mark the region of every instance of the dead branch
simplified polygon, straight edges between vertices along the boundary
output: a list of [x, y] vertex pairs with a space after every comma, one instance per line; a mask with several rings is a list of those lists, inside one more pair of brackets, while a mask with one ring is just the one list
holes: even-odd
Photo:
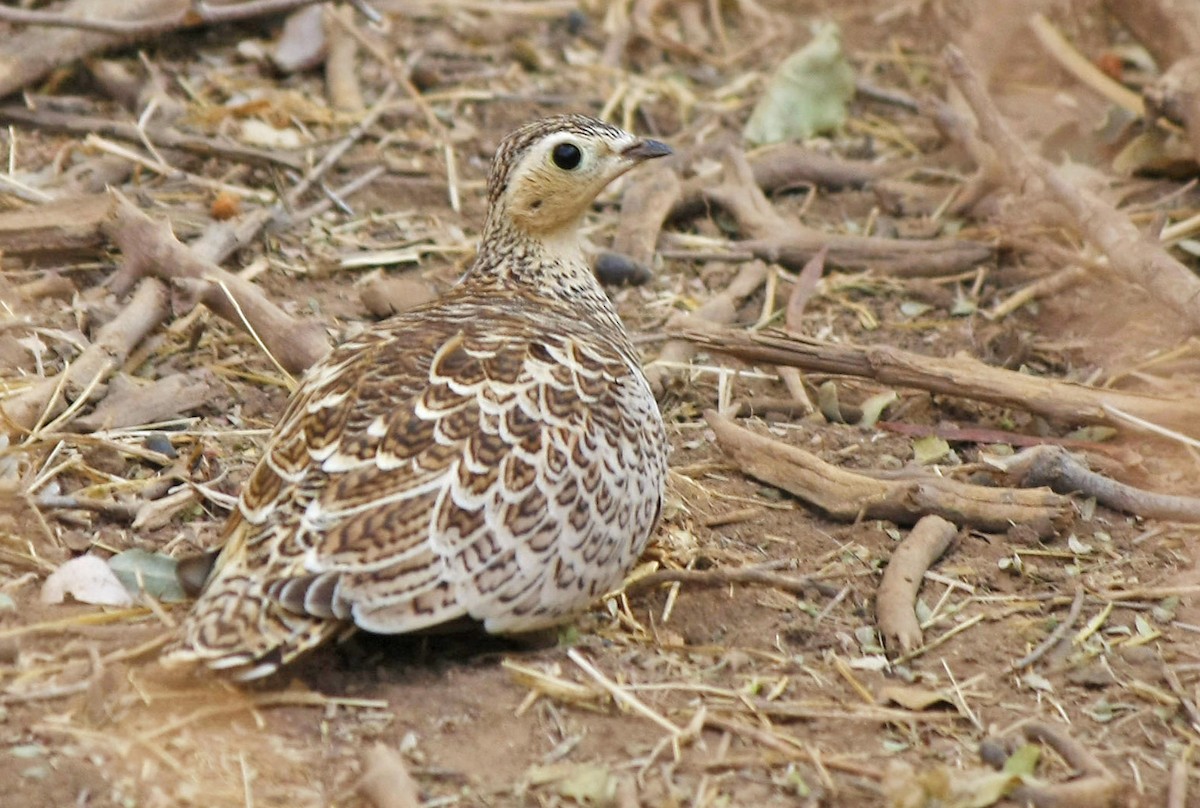
[[1050, 297], [1082, 281], [1091, 274], [1085, 266], [1073, 265], [1054, 272], [1030, 283], [993, 307], [985, 316], [993, 320], [1002, 318], [1017, 310], [1030, 301], [1044, 297]]
[[[767, 194], [808, 184], [828, 188], [861, 188], [898, 171], [894, 166], [881, 166], [873, 163], [836, 158], [793, 144], [783, 144], [758, 151], [747, 157], [755, 184]], [[709, 177], [696, 177], [682, 183], [680, 196], [668, 215], [671, 220], [685, 219], [702, 214], [707, 206], [706, 191], [713, 185]]]
[[711, 331], [685, 330], [679, 335], [705, 348], [754, 363], [795, 366], [805, 370], [870, 378], [883, 384], [910, 387], [938, 394], [952, 395], [1025, 410], [1066, 423], [1088, 423], [1121, 426], [1124, 422], [1110, 414], [1111, 407], [1157, 424], [1183, 428], [1200, 423], [1200, 403], [1192, 398], [1171, 398], [1099, 388], [1039, 377], [993, 367], [968, 357], [939, 358], [914, 354], [886, 345], [858, 346], [845, 343], [831, 343], [776, 331], [748, 333], [726, 330]]
[[903, 277], [935, 277], [955, 274], [970, 270], [979, 264], [995, 259], [995, 248], [986, 243], [964, 239], [943, 238], [934, 240], [898, 239], [823, 233], [806, 228], [801, 230], [778, 234], [766, 239], [757, 239], [734, 242], [733, 247], [751, 252], [757, 258], [799, 271], [821, 248], [828, 248], [828, 262], [831, 266], [851, 270], [871, 269], [881, 273]]
[[1144, 89], [1143, 95], [1148, 116], [1155, 118], [1164, 118], [1183, 127], [1187, 134], [1195, 160], [1200, 163], [1200, 54], [1181, 59], [1170, 66], [1159, 78]]
[[[828, 250], [822, 247], [806, 264], [798, 275], [785, 308], [784, 326], [789, 331], [800, 333], [803, 327], [803, 315], [808, 303], [816, 294], [820, 279], [824, 272]], [[805, 387], [801, 371], [794, 367], [776, 366], [776, 370], [794, 400], [802, 405], [809, 414], [816, 411]]]
[[1074, 219], [1081, 232], [1107, 256], [1114, 271], [1127, 281], [1142, 286], [1158, 301], [1184, 319], [1193, 329], [1200, 328], [1200, 308], [1195, 305], [1200, 295], [1200, 280], [1186, 267], [1172, 257], [1161, 245], [1146, 238], [1130, 220], [1110, 205], [1092, 194], [1080, 189], [1044, 159], [1032, 153], [1020, 141], [996, 109], [979, 78], [971, 69], [961, 51], [951, 45], [946, 49], [944, 58], [950, 75], [979, 121], [979, 134], [995, 151], [1024, 194], [1033, 199], [1043, 196], [1056, 200]]
[[133, 13], [117, 14], [117, 9], [106, 5], [107, 16], [86, 17], [78, 14], [78, 4], [69, 4], [65, 13], [0, 6], [0, 21], [33, 26], [74, 29], [110, 34], [139, 40], [187, 28], [233, 22], [284, 13], [304, 5], [309, 5], [319, 0], [250, 0], [213, 6], [202, 2], [179, 2], [175, 0], [160, 0], [148, 4], [145, 13]]
[[[64, 28], [34, 28], [10, 34], [0, 41], [0, 97], [6, 96], [39, 81], [55, 69], [92, 54], [137, 42], [137, 36]], [[192, 4], [187, 0], [129, 0], [115, 5], [108, 0], [71, 0], [61, 6], [60, 17], [78, 19], [134, 20], [152, 13], [184, 13]], [[22, 22], [17, 17], [41, 13], [5, 5], [0, 7], [0, 20]]]
[[1021, 784], [1008, 796], [1019, 804], [1027, 804], [1040, 808], [1111, 808], [1127, 804], [1128, 790], [1094, 755], [1071, 737], [1050, 725], [1034, 723], [1024, 727], [1024, 734], [1030, 741], [1040, 741], [1050, 746], [1070, 765], [1085, 776], [1070, 782], [1054, 784]]
[[1195, 161], [1200, 162], [1200, 35], [1200, 9], [1188, 0], [1107, 0], [1106, 5], [1110, 11], [1152, 55], [1161, 70], [1160, 76], [1142, 89], [1146, 113], [1151, 117], [1160, 117], [1182, 126], [1187, 134]]
[[946, 424], [930, 425], [893, 421], [878, 421], [874, 426], [879, 429], [911, 437], [922, 437], [935, 436], [950, 442], [965, 442], [979, 444], [1006, 444], [1011, 446], [1026, 447], [1046, 445], [1066, 447], [1108, 457], [1119, 463], [1132, 466], [1141, 463], [1142, 457], [1138, 452], [1125, 447], [1093, 441], [1052, 436], [1034, 435], [984, 427], [956, 427]]
[[653, 167], [640, 174], [627, 186], [622, 195], [619, 221], [610, 252], [601, 253], [596, 262], [596, 271], [603, 278], [606, 272], [612, 275], [612, 265], [629, 263], [633, 265], [623, 270], [633, 283], [646, 282], [652, 275], [655, 248], [660, 231], [669, 211], [680, 193], [680, 184], [677, 173], [669, 167]]
[[[27, 87], [63, 65], [91, 55], [187, 28], [239, 21], [278, 14], [313, 3], [318, 0], [254, 0], [216, 5], [190, 0], [127, 0], [115, 4], [107, 0], [69, 0], [53, 12], [0, 5], [0, 22], [33, 26], [8, 37], [0, 45], [0, 98]], [[350, 4], [370, 19], [378, 21], [379, 17], [363, 0], [350, 0]]]
[[153, 221], [125, 198], [114, 191], [116, 202], [114, 213], [104, 225], [105, 232], [122, 251], [122, 266], [110, 280], [110, 287], [116, 290], [126, 288], [137, 279], [152, 276], [172, 281], [229, 322], [257, 337], [269, 354], [290, 372], [302, 372], [329, 350], [330, 344], [323, 325], [315, 322], [298, 320], [277, 307], [256, 286], [197, 255], [176, 239], [167, 223]]
[[[766, 281], [767, 267], [760, 262], [752, 262], [743, 266], [733, 280], [722, 290], [693, 312], [673, 315], [668, 324], [667, 330], [684, 328], [685, 324], [700, 321], [717, 324], [728, 324], [734, 319], [740, 302], [753, 293]], [[653, 390], [658, 394], [664, 389], [667, 379], [675, 370], [672, 365], [689, 361], [696, 349], [687, 340], [671, 339], [664, 345], [657, 359], [645, 368], [645, 374]]]
[[325, 65], [326, 91], [333, 109], [358, 115], [366, 109], [359, 77], [359, 43], [349, 29], [354, 24], [350, 8], [329, 6], [324, 9], [324, 28], [328, 43], [328, 52]]
[[0, 253], [19, 254], [80, 250], [97, 246], [104, 241], [100, 228], [112, 211], [113, 201], [107, 193], [102, 195], [69, 197], [39, 205], [0, 213]]
[[282, 166], [300, 171], [304, 164], [299, 158], [277, 151], [269, 151], [244, 145], [226, 138], [210, 138], [181, 131], [170, 126], [152, 125], [140, 128], [134, 123], [128, 123], [97, 116], [81, 115], [50, 109], [43, 105], [31, 107], [11, 104], [0, 107], [0, 123], [14, 123], [50, 132], [85, 135], [92, 134], [109, 136], [140, 145], [144, 143], [143, 136], [156, 146], [177, 149], [205, 158], [214, 156], [258, 166]]
[[196, 409], [210, 401], [221, 390], [210, 370], [200, 369], [186, 373], [180, 373], [148, 383], [136, 381], [121, 373], [114, 377], [103, 400], [91, 413], [74, 421], [74, 428], [85, 432], [126, 427], [162, 421]]
[[0, 419], [6, 432], [13, 438], [43, 425], [83, 397], [90, 400], [98, 394], [109, 375], [122, 365], [130, 353], [148, 333], [164, 321], [169, 313], [167, 288], [157, 279], [142, 279], [130, 301], [118, 315], [98, 330], [95, 340], [58, 376], [46, 379], [0, 403]]
[[1085, 598], [1085, 590], [1080, 585], [1076, 591], [1066, 618], [1058, 624], [1050, 634], [1031, 652], [1014, 663], [1007, 669], [1006, 673], [1010, 674], [1030, 666], [1051, 651], [1062, 641], [1078, 619], [1081, 613]]
[[1018, 485], [1046, 486], [1062, 494], [1076, 493], [1095, 498], [1101, 505], [1140, 517], [1192, 523], [1200, 522], [1200, 498], [1156, 493], [1121, 483], [1092, 471], [1062, 447], [1045, 445], [1027, 449], [1011, 457], [997, 460], [998, 464]]
[[706, 201], [719, 206], [733, 215], [743, 236], [749, 238], [764, 238], [773, 234], [788, 232], [802, 227], [798, 221], [781, 215], [758, 186], [751, 167], [743, 151], [732, 146], [727, 148], [724, 157], [724, 178], [721, 183], [707, 185], [702, 194]]
[[731, 147], [726, 152], [725, 178], [722, 183], [708, 186], [702, 193], [706, 200], [727, 210], [737, 221], [740, 231], [747, 239], [733, 243], [733, 249], [746, 250], [763, 260], [799, 270], [822, 249], [828, 249], [828, 261], [831, 265], [851, 269], [871, 269], [897, 275], [937, 275], [961, 272], [993, 257], [995, 252], [990, 245], [958, 239], [923, 240], [882, 238], [825, 233], [780, 215], [760, 189], [744, 153]]
[[782, 489], [839, 520], [884, 519], [901, 524], [913, 524], [926, 514], [937, 514], [950, 521], [990, 532], [1006, 531], [1014, 524], [1026, 524], [1042, 537], [1055, 535], [1074, 515], [1069, 500], [1047, 490], [1001, 489], [966, 484], [931, 474], [902, 478], [882, 479], [840, 469], [799, 448], [754, 433], [710, 411], [704, 414], [723, 451], [748, 475]]
[[930, 515], [921, 518], [914, 526], [909, 535], [893, 551], [877, 591], [875, 608], [877, 625], [886, 645], [903, 653], [907, 653], [923, 644], [922, 629], [913, 609], [924, 574], [932, 564], [946, 552], [957, 533], [955, 525], [937, 516]]

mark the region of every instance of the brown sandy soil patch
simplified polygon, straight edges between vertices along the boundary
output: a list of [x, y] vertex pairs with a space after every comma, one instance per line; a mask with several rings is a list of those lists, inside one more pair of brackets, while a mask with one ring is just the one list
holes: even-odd
[[[925, 645], [912, 656], [884, 648], [875, 629], [875, 588], [906, 527], [871, 519], [841, 524], [745, 474], [717, 448], [702, 412], [744, 405], [737, 422], [853, 471], [913, 469], [918, 437], [766, 405], [792, 396], [782, 371], [705, 353], [663, 368], [661, 404], [673, 442], [671, 491], [658, 537], [627, 588], [538, 648], [483, 637], [353, 638], [309, 657], [279, 681], [250, 689], [160, 668], [155, 657], [187, 605], [42, 605], [44, 577], [71, 556], [139, 549], [179, 557], [208, 547], [287, 397], [287, 379], [250, 336], [172, 287], [170, 313], [117, 363], [140, 383], [201, 371], [208, 391], [157, 420], [115, 429], [72, 426], [101, 402], [60, 417], [48, 411], [0, 448], [0, 805], [19, 806], [371, 806], [359, 787], [367, 751], [378, 742], [399, 753], [426, 806], [816, 806], [1019, 804], [985, 799], [980, 747], [1012, 751], [1034, 723], [1056, 728], [1096, 756], [1115, 785], [1061, 805], [1164, 804], [1171, 779], [1200, 791], [1190, 751], [1199, 739], [1195, 528], [1121, 513], [1076, 496], [1069, 525], [1043, 543], [1020, 526], [1002, 534], [963, 530], [920, 590]], [[1102, 262], [1060, 210], [995, 183], [965, 208], [977, 163], [909, 101], [953, 97], [940, 53], [952, 41], [964, 50], [1021, 140], [1150, 233], [1196, 214], [1200, 196], [1185, 177], [1125, 176], [1112, 163], [1128, 136], [1110, 102], [1060, 68], [1030, 32], [1029, 15], [1040, 10], [1086, 56], [1134, 85], [1150, 80], [1150, 60], [1100, 3], [698, 2], [467, 2], [381, 3], [382, 30], [348, 14], [364, 43], [352, 72], [375, 119], [325, 175], [220, 266], [244, 275], [289, 314], [339, 341], [388, 308], [449, 287], [470, 258], [483, 217], [482, 182], [499, 137], [530, 118], [567, 109], [597, 113], [674, 144], [683, 184], [718, 185], [723, 142], [734, 143], [772, 68], [807, 41], [810, 21], [836, 20], [860, 85], [846, 125], [811, 148], [883, 173], [866, 185], [793, 182], [770, 192], [771, 211], [828, 235], [981, 242], [997, 252], [939, 277], [840, 263], [835, 250], [797, 325], [806, 336], [948, 357], [963, 354], [1022, 373], [1164, 396], [1196, 397], [1200, 370], [1193, 326], [1146, 289], [1095, 267]], [[0, 217], [58, 196], [99, 194], [107, 183], [191, 243], [224, 214], [254, 215], [288, 193], [366, 112], [333, 110], [322, 70], [280, 73], [261, 57], [281, 35], [276, 17], [168, 34], [50, 73], [4, 104], [130, 123], [157, 97], [145, 133], [171, 129], [263, 150], [272, 160], [174, 147], [35, 124], [1, 130]], [[106, 288], [122, 258], [104, 235], [50, 253], [17, 246], [0, 233], [0, 404], [63, 371], [129, 299]], [[1103, 434], [1010, 408], [901, 388], [883, 419], [938, 432], [954, 426], [1104, 443], [1084, 453], [1097, 471], [1151, 491], [1200, 496], [1195, 448], [1123, 423]], [[650, 364], [687, 314], [719, 295], [746, 266], [745, 222], [713, 200], [664, 226], [650, 282], [611, 291]], [[768, 281], [734, 303], [730, 328], [780, 327], [801, 266], [767, 263]], [[636, 582], [642, 573], [679, 568], [716, 573], [758, 567], [815, 584], [808, 587]], [[994, 443], [955, 439], [926, 466], [944, 475], [996, 486]], [[808, 395], [848, 410], [891, 388], [868, 379], [806, 372]], [[989, 313], [1022, 288], [1076, 263], [1089, 271], [1001, 317]], [[619, 217], [620, 188], [603, 197], [586, 233], [596, 251], [610, 248]], [[1071, 631], [1030, 665], [1012, 669], [1065, 619], [1078, 590], [1085, 594]], [[1080, 767], [1042, 742], [1039, 779], [1065, 784]], [[385, 109], [373, 108], [400, 64], [409, 70]], [[1197, 249], [1191, 232], [1171, 255], [1194, 269]], [[0, 23], [0, 46], [33, 29]]]

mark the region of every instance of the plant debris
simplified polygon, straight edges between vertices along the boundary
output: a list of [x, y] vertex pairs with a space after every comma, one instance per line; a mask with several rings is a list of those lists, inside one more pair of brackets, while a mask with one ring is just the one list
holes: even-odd
[[[1197, 775], [1200, 591], [1195, 540], [1200, 343], [1195, 338], [1200, 240], [1196, 88], [1200, 9], [1176, 0], [1093, 0], [1072, 4], [831, 3], [814, 0], [452, 0], [400, 2], [64, 0], [0, 5], [0, 654], [0, 768], [9, 801], [20, 805], [659, 806], [1187, 805]], [[223, 524], [299, 374], [365, 325], [448, 290], [472, 257], [486, 205], [486, 167], [501, 135], [532, 117], [586, 111], [671, 144], [676, 155], [605, 194], [587, 220], [587, 251], [640, 349], [672, 438], [670, 485], [655, 540], [624, 586], [553, 636], [517, 645], [484, 636], [352, 637], [308, 659], [265, 688], [242, 690], [160, 666], [188, 596], [210, 571]]]

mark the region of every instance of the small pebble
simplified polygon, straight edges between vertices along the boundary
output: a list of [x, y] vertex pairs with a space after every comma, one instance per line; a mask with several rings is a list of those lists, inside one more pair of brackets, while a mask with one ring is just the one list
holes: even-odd
[[998, 769], [1002, 767], [1008, 758], [1010, 753], [1005, 744], [1001, 741], [989, 738], [984, 740], [980, 743], [979, 750], [980, 759], [986, 764]]
[[164, 435], [160, 433], [155, 433], [148, 436], [144, 442], [144, 447], [151, 451], [164, 455], [169, 458], [174, 459], [178, 456], [177, 453], [169, 439]]
[[567, 32], [572, 36], [578, 36], [588, 24], [588, 19], [586, 14], [580, 9], [573, 9], [566, 15], [566, 22]]
[[595, 273], [598, 279], [603, 285], [610, 286], [631, 285], [635, 286], [644, 284], [650, 280], [652, 275], [649, 269], [622, 254], [611, 252], [603, 252], [597, 259], [595, 265]]

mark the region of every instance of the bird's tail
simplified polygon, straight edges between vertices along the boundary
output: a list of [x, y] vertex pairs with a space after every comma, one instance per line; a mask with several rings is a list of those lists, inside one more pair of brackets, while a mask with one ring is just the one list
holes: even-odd
[[200, 663], [235, 680], [246, 681], [271, 675], [284, 665], [345, 629], [342, 622], [292, 612], [279, 605], [267, 592], [267, 584], [259, 578], [227, 567], [218, 569], [194, 605], [182, 626], [179, 638], [164, 654], [163, 661], [168, 666]]

